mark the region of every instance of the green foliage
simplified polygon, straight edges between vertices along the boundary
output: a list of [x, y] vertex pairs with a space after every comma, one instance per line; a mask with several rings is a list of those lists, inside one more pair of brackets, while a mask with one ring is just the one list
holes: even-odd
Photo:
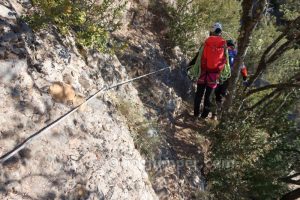
[[154, 160], [155, 157], [160, 145], [162, 144], [162, 133], [158, 133], [154, 131], [160, 130], [160, 129], [156, 123], [149, 121], [145, 121], [141, 124], [138, 124], [136, 131], [136, 135], [133, 135], [134, 141], [135, 144], [137, 148], [142, 155], [149, 160]]
[[[265, 19], [265, 21], [260, 24], [258, 28], [254, 31], [249, 49], [246, 58], [245, 62], [250, 72], [254, 72], [256, 67], [260, 60], [261, 56], [268, 47], [274, 40], [276, 38], [281, 34], [280, 29], [275, 25], [275, 21], [272, 16], [270, 19]], [[265, 73], [263, 78], [267, 80], [272, 83], [286, 82], [289, 77], [299, 70], [300, 49], [295, 47], [288, 50], [278, 59], [268, 67], [267, 73]], [[283, 43], [287, 40], [282, 40], [276, 48]]]
[[[297, 112], [295, 106], [298, 102], [300, 90], [295, 88], [288, 88], [280, 91], [274, 96], [258, 106], [250, 112], [246, 110], [235, 113], [239, 109], [243, 94], [241, 89], [237, 96], [233, 111], [225, 121], [224, 120], [215, 132], [219, 135], [214, 138], [215, 143], [213, 151], [213, 158], [215, 162], [222, 160], [228, 160], [232, 163], [231, 168], [217, 167], [211, 175], [213, 181], [212, 186], [212, 191], [216, 197], [226, 199], [276, 199], [289, 191], [288, 184], [279, 179], [283, 177], [287, 177], [291, 172], [299, 172], [300, 166], [299, 154], [300, 142], [299, 129], [296, 128], [297, 119], [288, 119], [289, 114]], [[272, 16], [265, 16], [254, 32], [245, 62], [248, 67], [253, 73], [260, 60], [264, 52], [268, 47], [281, 33], [284, 28], [277, 26]], [[300, 72], [299, 59], [300, 51], [295, 44], [293, 47], [289, 48], [274, 62], [268, 65], [261, 77], [273, 84], [285, 83], [296, 74]], [[243, 102], [245, 107], [250, 107], [267, 95], [271, 93], [275, 89], [271, 89], [254, 94]], [[271, 54], [277, 50], [281, 45], [288, 40], [282, 39], [277, 46], [272, 49]], [[299, 15], [298, 13], [293, 11], [292, 14]]]
[[[287, 0], [283, 1], [277, 1], [273, 2], [280, 9], [284, 16], [275, 16], [265, 15], [262, 21], [254, 32], [246, 59], [247, 66], [252, 70], [249, 71], [254, 71], [255, 65], [256, 67], [258, 63], [262, 54], [267, 48], [281, 33], [285, 29], [283, 25], [278, 25], [275, 18], [280, 19], [280, 21], [287, 20], [292, 20], [296, 19], [299, 15], [300, 1], [294, 0]], [[271, 83], [279, 82], [288, 77], [292, 74], [294, 74], [297, 69], [299, 69], [299, 58], [300, 60], [299, 48], [296, 43], [294, 48], [289, 50], [283, 55], [275, 62], [271, 64], [268, 68], [269, 73], [265, 74], [264, 78], [268, 79]], [[287, 40], [282, 40], [276, 48], [283, 43]]]
[[295, 126], [295, 122], [287, 118], [289, 111], [294, 110], [296, 96], [291, 95], [286, 101], [288, 102], [278, 110], [285, 96], [283, 96], [271, 104], [268, 104], [269, 108], [262, 112], [241, 112], [228, 117], [225, 122], [224, 120], [215, 131], [211, 133], [213, 142], [213, 161], [215, 168], [210, 174], [211, 186], [210, 190], [216, 199], [275, 199], [281, 196], [289, 190], [286, 183], [279, 181], [279, 178], [287, 176], [293, 170], [297, 171], [300, 167], [299, 158], [299, 154], [300, 142], [300, 137]]
[[269, 73], [265, 75], [266, 79], [273, 83], [287, 82], [289, 79], [291, 77], [300, 71], [300, 61], [299, 63], [300, 55], [300, 49], [291, 49], [286, 52], [275, 62], [271, 65], [268, 71], [273, 72], [275, 73]]
[[274, 19], [273, 18], [270, 20], [262, 22], [256, 30], [254, 30], [251, 41], [248, 51], [246, 59], [246, 65], [250, 70], [251, 71], [255, 71], [254, 67], [259, 63], [261, 56], [263, 53], [267, 48], [274, 40], [274, 38], [278, 37], [280, 34], [275, 25]]
[[284, 19], [287, 20], [292, 20], [299, 16], [300, 2], [300, 1], [296, 0], [286, 0], [284, 1], [283, 1], [281, 6], [280, 7], [281, 10], [284, 14]]
[[154, 159], [155, 155], [161, 144], [163, 139], [162, 135], [164, 134], [157, 132], [162, 128], [154, 121], [150, 121], [145, 118], [142, 113], [136, 108], [132, 102], [125, 100], [118, 100], [118, 110], [126, 119], [128, 125], [133, 134], [132, 135], [134, 142], [136, 147], [143, 156], [149, 160]]
[[[168, 12], [171, 19], [169, 25], [170, 30], [168, 36], [175, 46], [176, 45], [182, 48], [184, 52], [189, 53], [187, 54], [194, 52], [204, 40], [207, 36], [209, 30], [213, 23], [217, 22], [221, 22], [223, 26], [224, 32], [229, 32], [232, 37], [236, 38], [239, 24], [240, 2], [235, 0], [214, 0], [210, 1], [202, 0], [177, 0], [177, 7], [169, 7]], [[225, 38], [229, 36], [224, 34]]]
[[[279, 92], [276, 98], [269, 99], [252, 111], [240, 110], [242, 99], [245, 107], [253, 105], [272, 90], [264, 91], [253, 95], [244, 101], [242, 89], [237, 95], [232, 110], [210, 134], [213, 145], [212, 152], [212, 160], [214, 168], [209, 175], [209, 189], [214, 199], [276, 199], [289, 191], [288, 184], [279, 179], [288, 176], [292, 171], [299, 172], [300, 166], [299, 154], [300, 144], [300, 136], [295, 124], [296, 120], [288, 119], [289, 114], [295, 112], [295, 107], [300, 93], [299, 89], [289, 89]], [[199, 46], [200, 41], [204, 39], [205, 35], [204, 30], [209, 30], [209, 26], [216, 21], [220, 21], [224, 26], [225, 32], [230, 26], [235, 38], [237, 34], [240, 5], [235, 1], [230, 1], [232, 8], [228, 9], [230, 4], [226, 5], [222, 1], [178, 0], [176, 8], [169, 8], [169, 14], [171, 18], [169, 37], [174, 44], [180, 46], [185, 52], [189, 53]], [[278, 27], [273, 16], [266, 15], [257, 27], [254, 32], [245, 62], [253, 73], [265, 50], [281, 33], [284, 27]], [[289, 49], [278, 59], [268, 66], [262, 77], [275, 84], [285, 82], [299, 70], [299, 50], [296, 46]], [[285, 10], [285, 19], [295, 19], [299, 14], [297, 7], [298, 3], [291, 5], [287, 3], [282, 6]], [[287, 40], [283, 39], [271, 52], [273, 52]], [[228, 10], [234, 10], [238, 12], [232, 14]], [[232, 18], [223, 12], [230, 13]], [[291, 0], [285, 2], [296, 2]]]
[[75, 34], [78, 44], [91, 48], [99, 49], [97, 50], [104, 52], [110, 51], [107, 49], [109, 43], [113, 43], [110, 36], [110, 32], [114, 31], [120, 27], [120, 18], [123, 10], [127, 2], [121, 3], [116, 3], [112, 0], [103, 0], [101, 4], [100, 2], [95, 0], [88, 0], [90, 1], [80, 0], [75, 1], [67, 0], [33, 0], [32, 3], [34, 10], [28, 14], [25, 18], [34, 29], [46, 28], [50, 24], [55, 25], [64, 36], [70, 33]]

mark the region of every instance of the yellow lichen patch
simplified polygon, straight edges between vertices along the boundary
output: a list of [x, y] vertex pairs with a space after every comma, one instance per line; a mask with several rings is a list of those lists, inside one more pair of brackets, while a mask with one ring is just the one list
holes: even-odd
[[58, 102], [65, 103], [73, 103], [73, 102], [75, 99], [76, 94], [74, 89], [71, 85], [60, 82], [54, 82], [49, 88], [49, 92], [53, 99]]
[[79, 95], [76, 94], [76, 95], [73, 102], [74, 106], [78, 106], [81, 105], [79, 109], [79, 111], [85, 111], [87, 107], [87, 104], [83, 102], [85, 102], [85, 98], [83, 96]]

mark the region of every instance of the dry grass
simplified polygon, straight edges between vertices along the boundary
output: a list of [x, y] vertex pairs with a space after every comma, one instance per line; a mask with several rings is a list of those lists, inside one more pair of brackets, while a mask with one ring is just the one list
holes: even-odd
[[130, 130], [131, 130], [134, 141], [136, 147], [143, 156], [148, 159], [152, 159], [155, 155], [155, 154], [161, 143], [161, 137], [158, 132], [159, 128], [156, 122], [147, 120], [143, 113], [142, 108], [136, 105], [129, 101], [123, 99], [119, 100], [117, 108], [119, 113], [125, 118]]

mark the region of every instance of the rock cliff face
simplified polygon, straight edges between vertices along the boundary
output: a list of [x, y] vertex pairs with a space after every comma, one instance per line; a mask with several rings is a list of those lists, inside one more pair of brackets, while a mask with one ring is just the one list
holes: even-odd
[[[145, 162], [135, 148], [131, 134], [123, 117], [118, 114], [114, 103], [119, 99], [126, 100], [137, 105], [141, 104], [137, 94], [137, 90], [130, 84], [101, 95], [49, 131], [45, 132], [17, 155], [3, 163], [0, 170], [0, 199], [157, 199], [145, 170]], [[16, 17], [22, 9], [22, 5], [13, 1], [7, 1], [0, 4], [0, 30], [1, 34], [0, 53], [1, 58], [0, 65], [0, 96], [1, 100], [0, 113], [0, 156], [5, 153], [29, 136], [80, 103], [87, 97], [105, 85], [128, 78], [127, 73], [116, 57], [89, 51], [86, 62], [76, 49], [72, 38], [63, 38], [53, 29], [34, 34], [27, 25], [18, 21]]]
[[[169, 49], [162, 36], [167, 30], [162, 5], [175, 5], [175, 1], [154, 1], [159, 4], [153, 5], [148, 0], [129, 1], [124, 16], [124, 26], [113, 36], [128, 44], [126, 51], [113, 56], [89, 50], [83, 57], [75, 46], [74, 37], [61, 37], [54, 27], [34, 34], [29, 27], [18, 19], [28, 3], [27, 1], [7, 0], [0, 3], [0, 96], [1, 100], [0, 111], [0, 155], [4, 154], [26, 138], [82, 102], [104, 86], [112, 84], [171, 65], [171, 70], [114, 89], [100, 95], [90, 103], [81, 107], [78, 111], [50, 130], [44, 133], [14, 157], [0, 165], [0, 199], [176, 199], [187, 199], [196, 198], [198, 193], [204, 189], [203, 164], [205, 157], [196, 137], [198, 129], [192, 122], [185, 122], [189, 115], [184, 101], [191, 99], [190, 92], [191, 87], [181, 68], [187, 62], [179, 48]], [[136, 149], [140, 150], [143, 156]]]

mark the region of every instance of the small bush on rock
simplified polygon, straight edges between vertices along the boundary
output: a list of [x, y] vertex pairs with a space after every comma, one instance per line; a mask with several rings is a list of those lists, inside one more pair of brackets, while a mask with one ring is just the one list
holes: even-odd
[[76, 37], [76, 43], [86, 47], [98, 49], [99, 51], [104, 52], [111, 51], [108, 47], [113, 47], [113, 41], [110, 36], [110, 32], [117, 30], [120, 26], [121, 16], [126, 4], [126, 1], [120, 1], [116, 3], [112, 0], [105, 0], [101, 1], [91, 0], [86, 1], [84, 0], [33, 0], [32, 3], [33, 7], [26, 16], [25, 19], [31, 26], [35, 30], [45, 28], [51, 24], [57, 27], [61, 34], [66, 35], [73, 33]]

